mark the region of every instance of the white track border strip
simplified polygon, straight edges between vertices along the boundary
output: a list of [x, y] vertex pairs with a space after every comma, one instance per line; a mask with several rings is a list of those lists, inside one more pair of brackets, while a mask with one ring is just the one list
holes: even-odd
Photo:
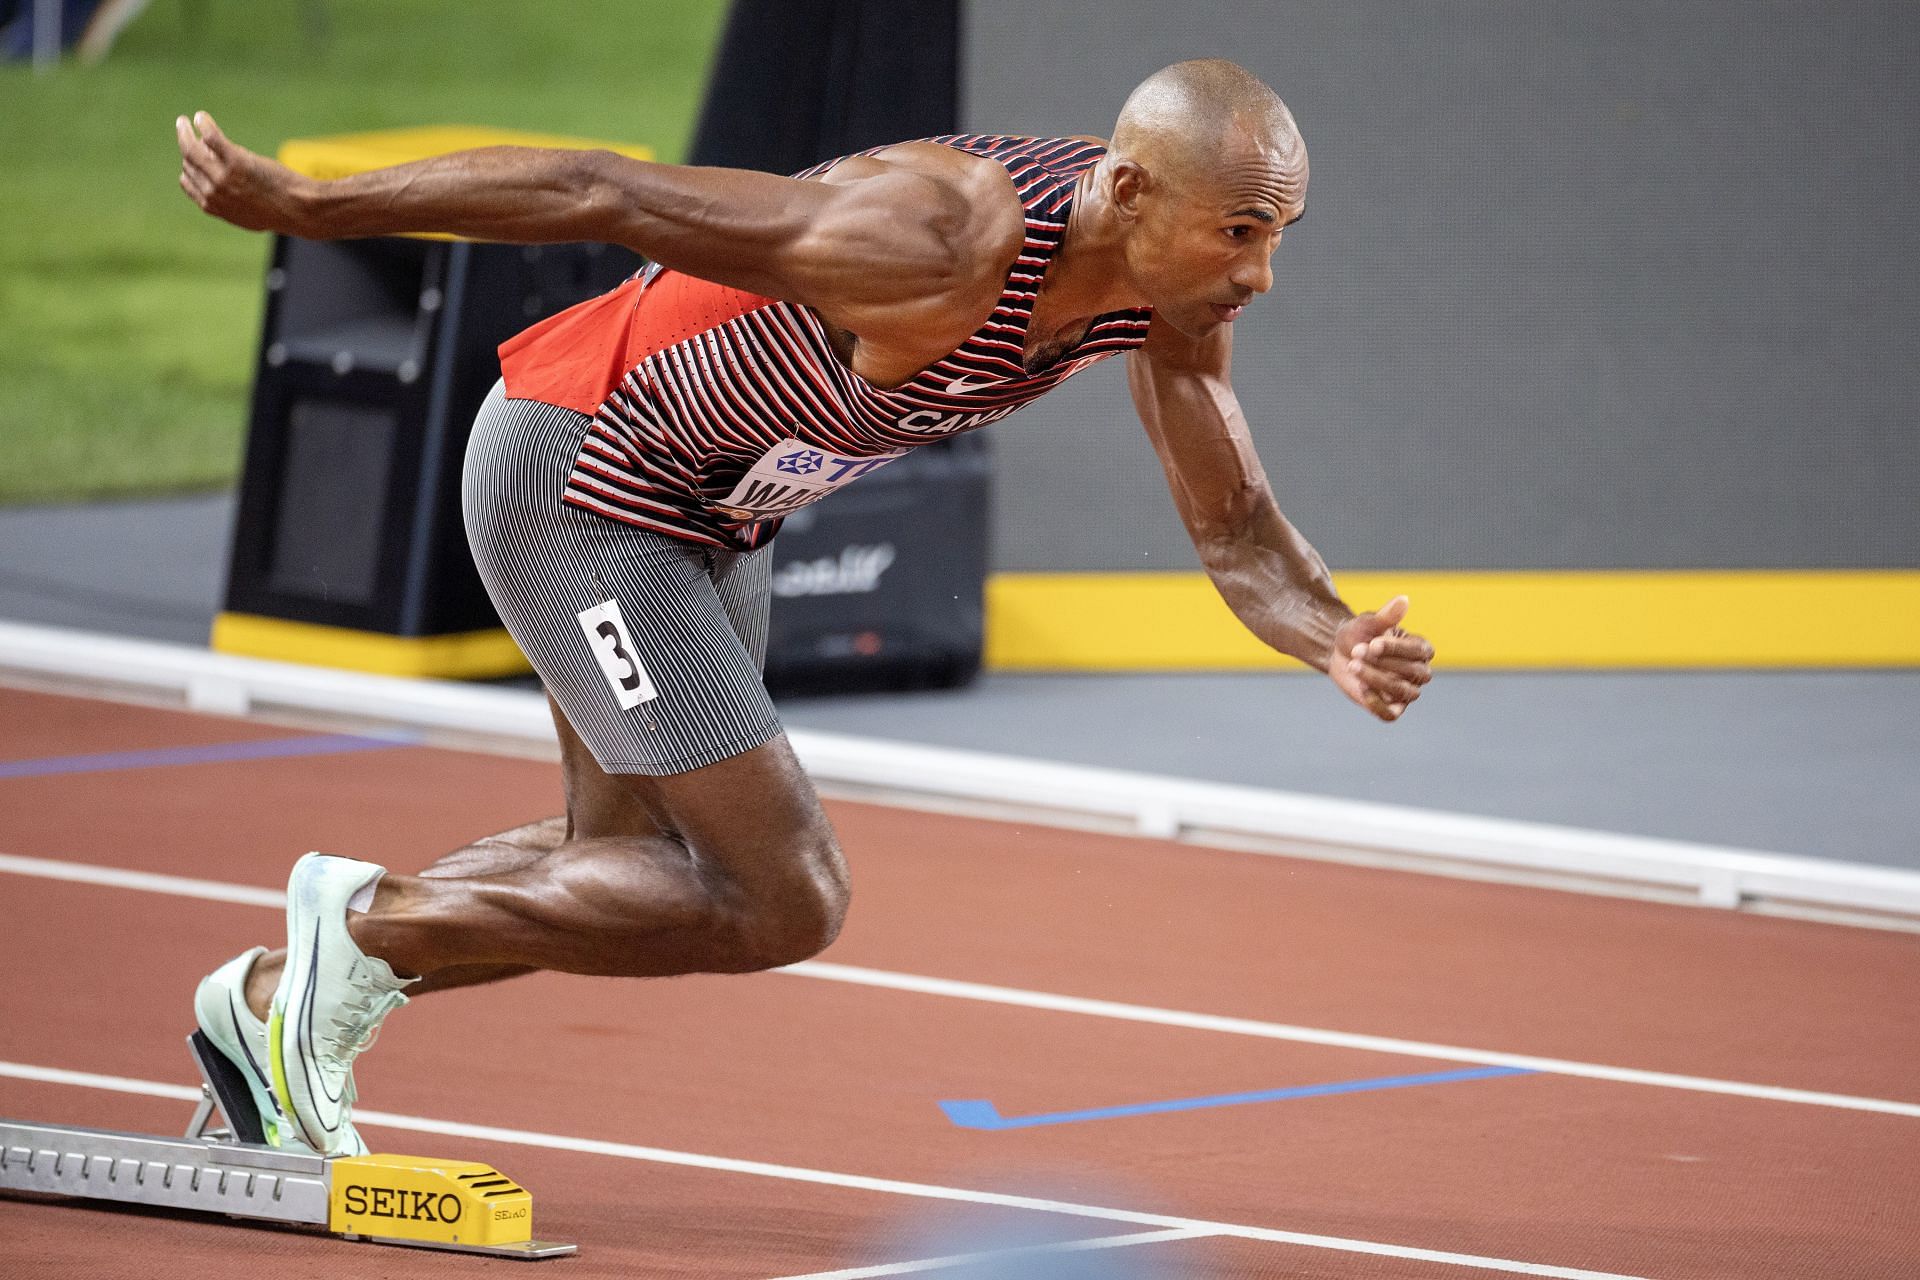
[[[1016, 1195], [856, 1175], [627, 1144], [355, 1109], [356, 1123], [452, 1137], [589, 1154], [917, 1198], [961, 1202], [1127, 1223], [1145, 1227], [1467, 1267], [1560, 1280], [1646, 1280], [1641, 1277], [1432, 1250], [1406, 1246], [1178, 1217]], [[174, 1099], [198, 1099], [199, 1091], [171, 1084], [0, 1061], [0, 1077]]]
[[[1762, 1100], [1920, 1118], [1920, 1104], [1668, 1073], [1152, 1007], [809, 960], [774, 971], [781, 974], [915, 994], [961, 999], [1043, 1011], [1412, 1057], [1517, 1068], [1540, 1073]], [[0, 872], [279, 909], [285, 896], [276, 890], [0, 853]]]
[[[1306, 856], [1388, 855], [1689, 892], [1705, 905], [1734, 908], [1755, 900], [1920, 918], [1920, 873], [1843, 862], [1341, 800], [794, 729], [789, 738], [812, 776], [826, 783], [880, 788], [903, 794], [1008, 804], [1130, 823], [1143, 834], [1171, 839], [1193, 831], [1292, 843]], [[459, 731], [522, 742], [551, 743], [552, 730], [544, 698], [538, 694], [430, 680], [406, 680], [218, 654], [196, 648], [0, 622], [0, 669], [80, 681], [99, 688], [131, 686], [179, 695], [193, 709], [241, 716], [259, 708], [317, 712], [418, 729]]]
[[1149, 1244], [1208, 1238], [1219, 1234], [1210, 1230], [1172, 1228], [1162, 1230], [1101, 1237], [1036, 1246], [1017, 1247], [786, 1277], [780, 1280], [876, 1280], [880, 1277], [909, 1274], [975, 1264], [1067, 1253], [1123, 1248]]

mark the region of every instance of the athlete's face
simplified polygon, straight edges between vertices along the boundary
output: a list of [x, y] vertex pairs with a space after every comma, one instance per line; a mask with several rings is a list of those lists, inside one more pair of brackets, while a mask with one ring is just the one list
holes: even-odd
[[1307, 176], [1306, 150], [1296, 139], [1287, 149], [1241, 137], [1202, 165], [1190, 166], [1188, 176], [1159, 182], [1149, 176], [1137, 204], [1137, 218], [1126, 254], [1134, 283], [1161, 319], [1188, 336], [1199, 337], [1233, 320], [1253, 297], [1269, 290], [1273, 282], [1272, 259], [1286, 227], [1303, 216]]

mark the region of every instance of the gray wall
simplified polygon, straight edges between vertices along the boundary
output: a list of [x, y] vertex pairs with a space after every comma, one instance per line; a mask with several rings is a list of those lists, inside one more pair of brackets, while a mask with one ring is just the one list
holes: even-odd
[[[1235, 379], [1282, 506], [1338, 568], [1920, 566], [1920, 6], [1909, 0], [1782, 3], [1308, 0], [1269, 4], [974, 0], [967, 13], [963, 127], [1004, 132], [1106, 133], [1129, 87], [1157, 66], [1188, 56], [1232, 56], [1275, 85], [1299, 118], [1313, 160], [1308, 218], [1278, 251], [1276, 288], [1237, 322]], [[1119, 361], [1108, 361], [995, 431], [999, 460], [996, 561], [1002, 569], [1181, 569], [1195, 566], [1129, 402]]]

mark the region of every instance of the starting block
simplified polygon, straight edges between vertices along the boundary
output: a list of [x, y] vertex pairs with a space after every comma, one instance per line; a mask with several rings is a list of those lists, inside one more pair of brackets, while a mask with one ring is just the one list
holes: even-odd
[[[248, 1090], [231, 1064], [198, 1033], [188, 1040], [204, 1079], [201, 1099], [183, 1139], [0, 1119], [0, 1190], [32, 1192], [205, 1212], [287, 1224], [317, 1226], [346, 1239], [532, 1260], [573, 1254], [576, 1245], [532, 1239], [532, 1197], [514, 1182], [485, 1164], [390, 1155], [324, 1157], [304, 1149], [267, 1146]], [[227, 1121], [224, 1129], [209, 1127], [216, 1110]]]

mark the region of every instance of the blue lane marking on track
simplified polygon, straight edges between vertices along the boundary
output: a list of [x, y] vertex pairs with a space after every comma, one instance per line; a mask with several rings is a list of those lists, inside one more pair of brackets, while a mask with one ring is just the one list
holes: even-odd
[[942, 1101], [939, 1105], [953, 1124], [964, 1128], [995, 1131], [1313, 1097], [1535, 1074], [1533, 1070], [1507, 1067], [1489, 1066], [1435, 1073], [1367, 1079], [1253, 1092], [1018, 1117], [1001, 1117], [992, 1102], [984, 1100]]
[[414, 745], [420, 740], [417, 734], [372, 735], [314, 735], [228, 743], [0, 762], [0, 779], [321, 755], [381, 750]]

